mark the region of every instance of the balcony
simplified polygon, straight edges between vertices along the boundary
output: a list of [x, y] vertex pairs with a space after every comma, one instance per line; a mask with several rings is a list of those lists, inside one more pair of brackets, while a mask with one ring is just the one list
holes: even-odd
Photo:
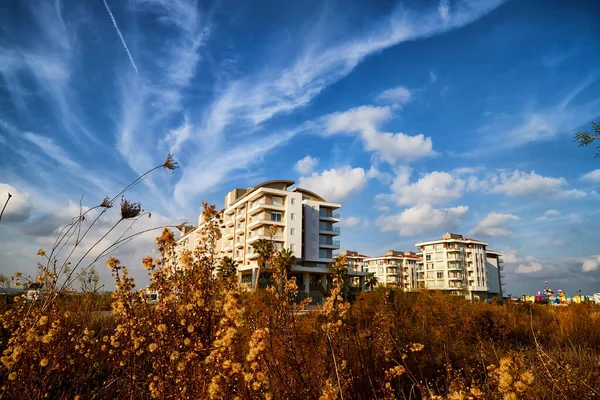
[[458, 252], [462, 252], [462, 249], [461, 248], [457, 248], [451, 247], [453, 248], [447, 248], [447, 252], [453, 252], [451, 253]]
[[462, 281], [463, 279], [463, 277], [462, 276], [454, 275], [450, 275], [448, 279], [451, 280], [457, 280]]
[[253, 253], [247, 253], [246, 257], [250, 260], [255, 259], [259, 257], [259, 253], [255, 252], [251, 252]]
[[285, 206], [283, 203], [279, 204], [273, 204], [271, 199], [262, 198], [262, 199], [255, 201], [250, 207], [248, 211], [248, 215], [253, 215], [265, 209], [281, 211], [285, 210]]
[[230, 244], [228, 244], [223, 247], [223, 252], [228, 252], [226, 253], [232, 252], [233, 248], [234, 247]]
[[226, 239], [232, 239], [233, 237], [233, 229], [226, 229], [223, 234], [223, 238]]
[[285, 239], [282, 234], [275, 235], [271, 237], [271, 235], [263, 232], [264, 233], [255, 233], [251, 235], [248, 236], [247, 240], [247, 244], [250, 244], [260, 239], [267, 240], [280, 241], [284, 241]]
[[335, 241], [329, 240], [331, 241], [322, 241], [319, 243], [319, 247], [323, 248], [338, 249], [340, 248], [340, 241]]
[[245, 217], [245, 212], [241, 211], [243, 212], [240, 212], [236, 213], [236, 220], [243, 220]]
[[244, 242], [243, 241], [239, 241], [235, 243], [235, 247], [238, 248], [243, 248], [244, 244]]
[[387, 268], [386, 274], [389, 275], [397, 275], [398, 273], [398, 269], [396, 268]]
[[462, 266], [461, 263], [453, 262], [449, 262], [447, 268], [449, 270], [462, 270]]
[[234, 223], [234, 219], [232, 218], [225, 218], [225, 226], [232, 226]]
[[245, 230], [245, 226], [243, 225], [238, 225], [238, 226], [235, 231], [236, 234], [244, 234]]
[[341, 218], [340, 213], [324, 212], [322, 209], [319, 214], [319, 218], [322, 220], [326, 221], [339, 222]]
[[340, 228], [338, 227], [323, 227], [325, 228], [320, 228], [320, 234], [327, 235], [331, 235], [336, 236], [340, 234]]
[[271, 225], [284, 226], [283, 218], [280, 220], [273, 220], [273, 218], [270, 214], [265, 213], [259, 214], [254, 216], [249, 220], [247, 225], [248, 229], [256, 228], [262, 225]]

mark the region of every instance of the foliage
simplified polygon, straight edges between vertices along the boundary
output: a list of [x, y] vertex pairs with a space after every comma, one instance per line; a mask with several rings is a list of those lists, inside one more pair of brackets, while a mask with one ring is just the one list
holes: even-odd
[[[581, 147], [586, 147], [591, 144], [596, 140], [600, 139], [600, 123], [592, 122], [593, 133], [585, 132], [579, 132], [574, 135], [574, 141]], [[596, 158], [600, 158], [600, 146], [598, 146], [597, 151], [594, 157]]]

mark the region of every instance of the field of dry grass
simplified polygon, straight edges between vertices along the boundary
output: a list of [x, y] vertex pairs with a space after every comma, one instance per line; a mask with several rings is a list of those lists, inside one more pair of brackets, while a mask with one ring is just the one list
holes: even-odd
[[[319, 311], [301, 312], [307, 303], [296, 303], [296, 282], [288, 277], [287, 261], [275, 252], [269, 256], [272, 279], [268, 288], [254, 292], [241, 291], [233, 277], [213, 273], [219, 260], [210, 246], [201, 247], [193, 254], [184, 254], [185, 270], [174, 273], [166, 266], [176, 246], [172, 232], [165, 229], [157, 241], [162, 257], [143, 260], [160, 295], [158, 303], [151, 303], [136, 290], [126, 268], [113, 258], [109, 262], [117, 288], [112, 297], [89, 294], [68, 296], [50, 292], [38, 302], [6, 304], [2, 317], [1, 391], [3, 398], [100, 398], [248, 399], [255, 398], [290, 399], [419, 399], [423, 398], [480, 399], [510, 399], [595, 398], [600, 386], [600, 309], [590, 304], [573, 304], [563, 308], [525, 304], [492, 304], [474, 303], [432, 292], [406, 293], [382, 288], [359, 294], [353, 303], [344, 301], [344, 259], [334, 264], [335, 278], [326, 302]], [[218, 229], [207, 229], [204, 242], [209, 243], [219, 236]], [[209, 206], [205, 213], [208, 222], [215, 210]], [[111, 305], [112, 313], [101, 312]]]

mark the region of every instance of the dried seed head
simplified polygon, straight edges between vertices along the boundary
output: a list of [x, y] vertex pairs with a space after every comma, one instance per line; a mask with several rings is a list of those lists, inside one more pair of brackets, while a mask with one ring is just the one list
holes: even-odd
[[100, 206], [107, 209], [112, 207], [112, 205], [108, 197], [105, 197], [101, 203]]
[[163, 165], [164, 169], [168, 169], [173, 171], [178, 168], [178, 164], [177, 162], [173, 160], [173, 156], [172, 154], [168, 154], [167, 158]]
[[139, 216], [142, 211], [140, 203], [136, 203], [130, 202], [127, 200], [123, 198], [121, 204], [121, 215], [122, 219], [130, 219]]

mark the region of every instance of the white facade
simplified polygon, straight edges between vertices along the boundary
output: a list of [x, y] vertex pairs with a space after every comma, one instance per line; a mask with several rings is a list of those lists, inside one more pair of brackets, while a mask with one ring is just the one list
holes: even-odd
[[488, 288], [487, 260], [486, 251], [487, 243], [465, 237], [457, 234], [448, 233], [443, 235], [442, 239], [417, 243], [416, 245], [421, 251], [423, 258], [423, 267], [418, 273], [417, 279], [421, 287], [432, 289], [451, 291], [457, 294], [465, 294], [469, 297], [487, 298]]
[[[315, 298], [320, 297], [327, 283], [327, 277], [331, 273], [329, 265], [333, 262], [340, 245], [336, 238], [340, 233], [340, 229], [336, 225], [340, 220], [340, 216], [334, 211], [340, 208], [340, 204], [328, 202], [316, 194], [301, 188], [288, 189], [295, 182], [287, 180], [267, 181], [250, 189], [234, 189], [225, 196], [224, 209], [220, 212], [222, 237], [217, 247], [222, 257], [230, 257], [238, 263], [238, 273], [241, 283], [253, 286], [258, 268], [257, 262], [258, 256], [253, 250], [252, 243], [260, 239], [272, 240], [276, 248], [292, 250], [298, 264], [292, 268], [292, 274], [296, 275], [300, 290]], [[199, 244], [202, 221], [200, 216], [198, 227], [182, 236], [179, 241], [181, 248], [194, 249]]]
[[387, 286], [393, 286], [409, 291], [417, 288], [417, 264], [419, 260], [419, 256], [415, 253], [411, 252], [402, 252], [390, 250], [384, 256], [367, 258], [364, 260], [368, 273], [374, 273], [380, 284]]
[[367, 264], [365, 260], [369, 258], [368, 256], [359, 253], [355, 251], [346, 250], [340, 253], [341, 256], [347, 257], [348, 273], [352, 278], [351, 282], [353, 286], [358, 287], [362, 290], [364, 290], [365, 280], [366, 275], [368, 271]]

